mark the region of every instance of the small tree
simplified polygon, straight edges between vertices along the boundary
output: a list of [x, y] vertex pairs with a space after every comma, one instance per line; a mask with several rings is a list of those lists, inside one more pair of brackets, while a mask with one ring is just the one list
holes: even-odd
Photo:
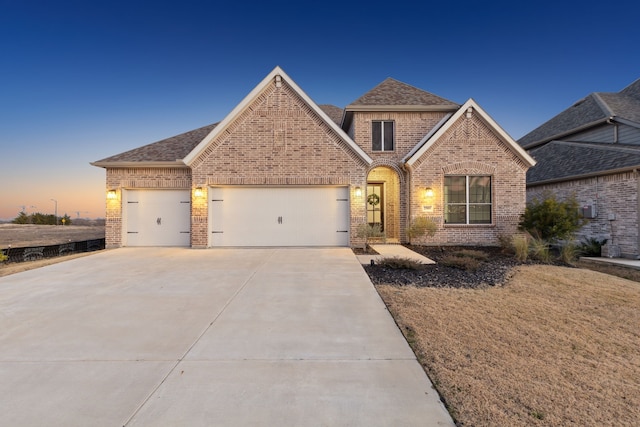
[[547, 193], [542, 201], [535, 199], [527, 206], [519, 224], [520, 229], [528, 232], [535, 237], [551, 243], [571, 238], [584, 225], [585, 221], [580, 215], [579, 210], [579, 205], [574, 195], [562, 202], [557, 200], [553, 194]]
[[12, 220], [12, 223], [17, 224], [28, 224], [29, 222], [29, 216], [23, 211], [21, 211], [18, 215], [17, 217]]
[[409, 225], [405, 231], [408, 238], [412, 239], [425, 236], [432, 237], [434, 236], [437, 230], [437, 223], [432, 219], [425, 216], [419, 216], [412, 219]]

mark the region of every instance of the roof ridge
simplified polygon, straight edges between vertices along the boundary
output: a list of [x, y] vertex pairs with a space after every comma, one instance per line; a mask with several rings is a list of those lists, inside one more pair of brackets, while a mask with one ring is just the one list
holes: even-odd
[[612, 116], [614, 115], [613, 111], [600, 95], [601, 92], [594, 92], [589, 95], [590, 96], [591, 96], [595, 99], [596, 103], [603, 111], [607, 116]]

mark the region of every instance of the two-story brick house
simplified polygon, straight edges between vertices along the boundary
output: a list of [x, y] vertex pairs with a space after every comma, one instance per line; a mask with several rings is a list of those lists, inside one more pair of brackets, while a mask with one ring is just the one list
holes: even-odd
[[230, 246], [349, 246], [361, 243], [355, 230], [363, 223], [379, 224], [390, 239], [406, 242], [405, 229], [413, 218], [426, 215], [439, 225], [435, 236], [416, 243], [489, 245], [498, 244], [498, 236], [514, 233], [525, 204], [525, 174], [535, 161], [471, 99], [461, 105], [389, 78], [342, 110], [335, 106], [315, 104], [282, 69], [276, 67], [220, 122], [91, 163], [106, 169], [107, 207], [107, 246], [180, 246], [203, 247]]

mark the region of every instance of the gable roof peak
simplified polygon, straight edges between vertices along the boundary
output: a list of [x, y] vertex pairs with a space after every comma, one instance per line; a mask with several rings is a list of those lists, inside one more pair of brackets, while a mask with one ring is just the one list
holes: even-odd
[[355, 154], [367, 164], [371, 164], [373, 160], [342, 130], [336, 122], [307, 95], [279, 66], [276, 66], [226, 117], [207, 135], [200, 142], [191, 152], [184, 157], [183, 162], [188, 166], [192, 166], [198, 157], [217, 137], [223, 133], [240, 114], [248, 108], [252, 102], [264, 92], [268, 86], [274, 84], [278, 89], [284, 83], [316, 114], [320, 117], [322, 121], [346, 143]]
[[348, 105], [346, 109], [357, 109], [357, 107], [370, 106], [404, 106], [443, 107], [448, 110], [459, 107], [459, 105], [451, 101], [403, 82], [388, 77], [372, 89]]

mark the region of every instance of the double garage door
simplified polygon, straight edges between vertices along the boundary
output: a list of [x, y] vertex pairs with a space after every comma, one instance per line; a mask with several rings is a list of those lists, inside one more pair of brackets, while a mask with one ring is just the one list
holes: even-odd
[[[349, 193], [347, 187], [211, 187], [209, 191], [209, 246], [219, 247], [268, 246], [349, 246]], [[128, 190], [123, 201], [125, 212], [125, 241], [127, 246], [190, 246], [190, 190]]]
[[349, 210], [348, 187], [213, 187], [209, 191], [209, 216], [210, 246], [349, 246]]

